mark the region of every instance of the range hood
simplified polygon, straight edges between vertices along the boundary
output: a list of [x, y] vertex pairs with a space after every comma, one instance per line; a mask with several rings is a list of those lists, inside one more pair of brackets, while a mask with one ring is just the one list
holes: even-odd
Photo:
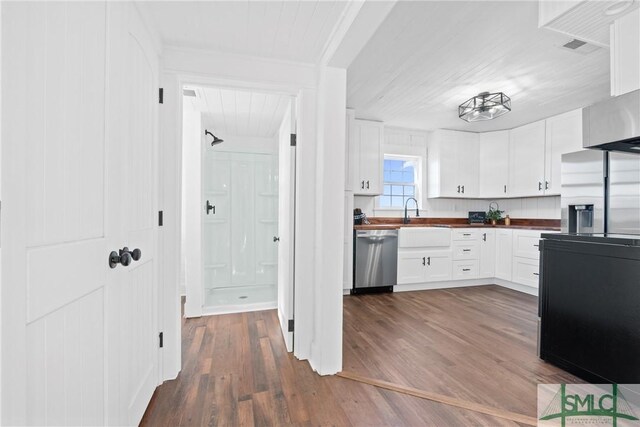
[[583, 147], [611, 151], [621, 151], [640, 154], [640, 89], [632, 92], [619, 96], [583, 109]]

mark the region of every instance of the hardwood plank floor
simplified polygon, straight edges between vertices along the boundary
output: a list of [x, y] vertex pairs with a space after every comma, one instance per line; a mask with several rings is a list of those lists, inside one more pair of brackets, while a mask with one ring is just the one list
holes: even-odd
[[[536, 386], [538, 382], [582, 382], [577, 378], [539, 360], [536, 355], [537, 298], [496, 286], [484, 286], [455, 289], [344, 297], [344, 369], [365, 376], [531, 416], [536, 413]], [[335, 376], [321, 377], [312, 372], [307, 362], [297, 360], [286, 352], [275, 310], [205, 317], [183, 321], [183, 370], [176, 380], [166, 382], [158, 388], [141, 423], [150, 426], [245, 425], [249, 426], [290, 425], [380, 426], [385, 425], [432, 426], [484, 425], [489, 426], [518, 425], [510, 421], [378, 388]]]

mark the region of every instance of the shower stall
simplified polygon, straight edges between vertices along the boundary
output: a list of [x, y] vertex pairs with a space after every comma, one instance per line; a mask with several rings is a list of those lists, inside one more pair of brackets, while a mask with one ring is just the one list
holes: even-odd
[[203, 207], [202, 216], [203, 314], [211, 314], [277, 308], [278, 245], [278, 163], [276, 154], [265, 154], [219, 151], [205, 146], [202, 156], [202, 195]]

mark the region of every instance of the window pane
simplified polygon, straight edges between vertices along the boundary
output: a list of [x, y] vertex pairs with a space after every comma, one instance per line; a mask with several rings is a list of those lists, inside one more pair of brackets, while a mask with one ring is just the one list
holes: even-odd
[[398, 207], [402, 208], [404, 205], [404, 198], [401, 196], [392, 196], [391, 199], [391, 203], [392, 207]]
[[384, 185], [383, 195], [391, 195], [391, 185]]
[[384, 175], [384, 182], [390, 182], [391, 180], [391, 171], [385, 168]]
[[407, 196], [412, 197], [415, 195], [414, 192], [414, 187], [412, 186], [404, 186], [404, 195]]
[[394, 196], [402, 196], [403, 194], [403, 186], [393, 185], [391, 190], [391, 194]]
[[395, 170], [391, 172], [390, 182], [402, 182], [403, 177], [403, 173], [400, 171], [395, 171]]
[[390, 197], [386, 196], [380, 196], [380, 207], [384, 208], [386, 207], [390, 207]]

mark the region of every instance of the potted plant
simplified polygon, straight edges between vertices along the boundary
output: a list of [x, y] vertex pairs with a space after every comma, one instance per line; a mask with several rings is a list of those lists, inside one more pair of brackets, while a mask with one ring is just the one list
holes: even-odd
[[[490, 221], [492, 225], [496, 225], [498, 221], [502, 219], [502, 215], [505, 211], [499, 210], [499, 207], [496, 202], [489, 205], [489, 210], [486, 215], [487, 220], [491, 220]], [[495, 203], [495, 207], [493, 206]]]

